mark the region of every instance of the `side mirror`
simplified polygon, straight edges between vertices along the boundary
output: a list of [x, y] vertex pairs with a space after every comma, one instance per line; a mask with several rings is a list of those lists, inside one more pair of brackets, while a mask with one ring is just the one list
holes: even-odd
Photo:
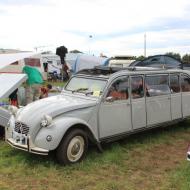
[[115, 99], [111, 96], [109, 96], [105, 98], [105, 102], [113, 102], [114, 100]]

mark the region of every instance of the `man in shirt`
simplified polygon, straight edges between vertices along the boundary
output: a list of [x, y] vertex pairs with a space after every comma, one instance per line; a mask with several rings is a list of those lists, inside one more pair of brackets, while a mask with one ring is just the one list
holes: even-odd
[[23, 69], [23, 73], [27, 74], [28, 78], [26, 82], [26, 104], [27, 104], [39, 99], [40, 95], [40, 89], [43, 82], [43, 78], [42, 75], [38, 69], [34, 67], [26, 65]]

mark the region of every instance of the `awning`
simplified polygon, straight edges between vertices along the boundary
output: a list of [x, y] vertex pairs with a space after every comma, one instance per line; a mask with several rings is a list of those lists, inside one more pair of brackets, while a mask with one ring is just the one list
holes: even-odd
[[0, 74], [0, 98], [6, 98], [15, 90], [25, 81], [26, 81], [27, 77], [27, 75], [25, 74]]

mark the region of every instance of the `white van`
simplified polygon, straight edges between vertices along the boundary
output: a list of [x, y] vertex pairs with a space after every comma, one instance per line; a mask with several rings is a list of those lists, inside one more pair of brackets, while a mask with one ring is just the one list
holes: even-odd
[[114, 56], [114, 57], [110, 59], [108, 66], [111, 67], [119, 67], [123, 68], [124, 67], [128, 67], [131, 63], [135, 61], [134, 57], [132, 56], [118, 55], [119, 56]]

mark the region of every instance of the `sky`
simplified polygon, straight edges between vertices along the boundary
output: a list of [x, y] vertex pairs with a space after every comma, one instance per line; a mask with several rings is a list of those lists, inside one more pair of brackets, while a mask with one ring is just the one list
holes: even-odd
[[76, 49], [85, 53], [97, 55], [101, 53], [108, 56], [121, 55], [132, 55], [137, 56], [144, 55], [144, 43], [146, 34], [146, 55], [163, 54], [167, 52], [175, 52], [183, 55], [190, 52], [190, 0], [101, 0], [12, 0], [0, 0], [0, 48], [7, 49], [14, 49], [34, 51], [51, 51], [55, 52], [56, 48], [63, 45], [67, 47], [69, 51]]

